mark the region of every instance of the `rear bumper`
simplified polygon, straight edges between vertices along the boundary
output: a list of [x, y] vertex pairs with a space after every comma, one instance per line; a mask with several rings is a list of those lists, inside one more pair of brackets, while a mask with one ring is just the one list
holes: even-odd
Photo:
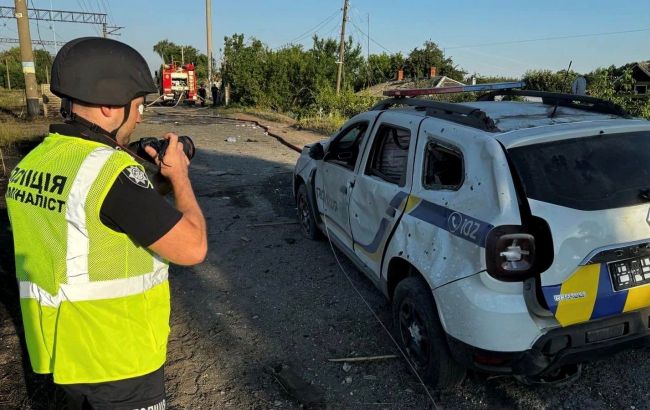
[[469, 368], [492, 373], [534, 376], [543, 375], [569, 364], [591, 361], [627, 349], [650, 346], [650, 308], [627, 313], [613, 317], [596, 320], [581, 324], [551, 330], [539, 338], [530, 350], [519, 352], [500, 352], [478, 349], [448, 335], [449, 347], [455, 359]]

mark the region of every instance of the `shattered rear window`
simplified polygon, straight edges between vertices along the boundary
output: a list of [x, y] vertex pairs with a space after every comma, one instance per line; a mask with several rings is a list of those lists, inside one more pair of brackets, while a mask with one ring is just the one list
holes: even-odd
[[526, 195], [530, 198], [571, 208], [590, 211], [623, 207], [650, 202], [650, 131], [613, 134], [563, 140], [512, 148], [508, 150], [525, 189]]

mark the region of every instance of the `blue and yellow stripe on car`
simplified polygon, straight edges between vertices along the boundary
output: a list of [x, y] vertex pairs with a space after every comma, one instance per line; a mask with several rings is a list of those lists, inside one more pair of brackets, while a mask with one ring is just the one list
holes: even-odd
[[562, 284], [542, 287], [543, 294], [550, 309], [562, 326], [566, 326], [586, 322], [591, 320], [614, 315], [650, 306], [650, 285], [644, 285], [634, 288], [618, 291], [614, 291], [607, 266], [604, 262], [581, 266], [566, 280]]
[[[380, 220], [380, 225], [371, 242], [366, 245], [355, 241], [355, 247], [362, 252], [373, 261], [378, 262], [381, 257], [389, 233], [394, 225], [393, 221], [393, 217], [388, 214], [388, 208], [387, 210], [387, 215]], [[406, 192], [400, 191], [392, 198], [389, 204], [389, 208], [394, 208], [399, 214], [409, 196]]]
[[[447, 207], [436, 204], [405, 192], [398, 192], [390, 202], [390, 207], [394, 208], [399, 211], [404, 207], [404, 213], [429, 224], [436, 226], [458, 237], [474, 243], [480, 247], [484, 247], [486, 238], [493, 225]], [[389, 233], [394, 225], [392, 217], [387, 216], [382, 218], [378, 229], [370, 243], [364, 244], [355, 242], [355, 247], [373, 260], [378, 261], [380, 257]]]

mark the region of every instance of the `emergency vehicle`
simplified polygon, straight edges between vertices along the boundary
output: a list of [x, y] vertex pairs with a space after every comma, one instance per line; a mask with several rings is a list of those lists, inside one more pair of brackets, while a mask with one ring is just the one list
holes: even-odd
[[178, 103], [180, 99], [190, 104], [195, 104], [198, 100], [197, 90], [198, 90], [194, 64], [191, 63], [178, 65], [174, 63], [169, 64], [164, 64], [159, 75], [159, 85], [162, 104], [174, 104]]
[[613, 103], [587, 96], [520, 90], [522, 82], [455, 87], [455, 91], [487, 91], [477, 102], [444, 103], [413, 96], [452, 91], [448, 89], [388, 91], [391, 98], [352, 118], [330, 139], [304, 147], [294, 170], [294, 191], [302, 232], [313, 240], [323, 233], [392, 301], [395, 333], [411, 362], [428, 384], [445, 389], [459, 384], [468, 368], [496, 374], [513, 374], [528, 383], [556, 383], [577, 379], [582, 363], [622, 349], [650, 345], [650, 121], [632, 118]]

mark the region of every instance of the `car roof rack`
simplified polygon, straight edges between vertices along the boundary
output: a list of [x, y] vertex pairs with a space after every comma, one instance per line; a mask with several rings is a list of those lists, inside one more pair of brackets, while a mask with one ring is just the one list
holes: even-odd
[[619, 105], [609, 101], [589, 96], [559, 93], [531, 90], [522, 90], [505, 89], [501, 90], [495, 90], [481, 96], [476, 101], [494, 101], [496, 96], [510, 96], [533, 97], [538, 97], [542, 99], [542, 103], [547, 105], [560, 106], [604, 114], [609, 114], [629, 118], [631, 117], [627, 111]]
[[372, 107], [371, 110], [386, 110], [393, 106], [397, 106], [401, 105], [413, 107], [417, 110], [421, 111], [425, 111], [427, 116], [438, 118], [490, 132], [500, 132], [493, 120], [483, 111], [477, 108], [467, 106], [457, 103], [448, 103], [416, 98], [406, 98], [402, 97], [384, 100]]
[[394, 97], [383, 101], [375, 105], [371, 110], [385, 110], [393, 106], [403, 105], [413, 107], [417, 110], [426, 111], [426, 115], [490, 132], [500, 132], [494, 121], [483, 111], [477, 108], [465, 106], [459, 103], [448, 103], [416, 98], [410, 98], [424, 95], [504, 90], [509, 90], [513, 88], [520, 88], [525, 86], [525, 82], [503, 82], [499, 83], [488, 83], [472, 85], [411, 89], [395, 89], [383, 91], [383, 95]]
[[394, 89], [382, 91], [384, 96], [395, 97], [412, 97], [424, 95], [472, 92], [482, 92], [496, 90], [504, 90], [516, 88], [522, 88], [527, 84], [524, 82], [502, 82], [498, 83], [487, 83], [471, 85], [466, 85], [428, 88], [406, 89]]

